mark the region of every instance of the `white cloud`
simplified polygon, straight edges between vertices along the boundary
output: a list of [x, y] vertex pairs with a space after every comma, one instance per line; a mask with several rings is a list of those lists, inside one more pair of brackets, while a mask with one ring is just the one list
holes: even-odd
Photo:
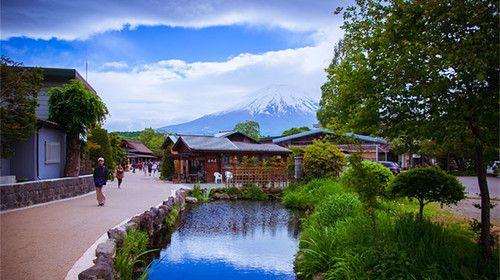
[[113, 61], [111, 62], [107, 62], [102, 65], [102, 68], [120, 69], [124, 69], [129, 67], [127, 63], [124, 61]]
[[222, 62], [198, 62], [190, 63], [180, 60], [166, 60], [151, 64], [143, 65], [126, 72], [112, 70], [89, 73], [89, 81], [106, 103], [111, 112], [105, 127], [111, 130], [135, 130], [150, 126], [154, 128], [185, 121], [224, 109], [240, 102], [252, 92], [271, 84], [288, 84], [308, 92], [314, 99], [319, 99], [321, 86], [325, 80], [324, 70], [330, 62], [332, 45], [326, 41], [315, 46], [266, 52], [262, 54], [242, 54]]
[[273, 1], [225, 0], [194, 0], [136, 1], [105, 0], [97, 1], [78, 0], [70, 1], [58, 0], [54, 1], [38, 0], [4, 0], [2, 4], [1, 15], [2, 39], [7, 39], [11, 37], [24, 36], [37, 39], [50, 39], [54, 37], [66, 40], [85, 39], [92, 35], [112, 30], [120, 30], [128, 26], [132, 28], [142, 25], [150, 26], [161, 25], [177, 27], [202, 28], [212, 26], [233, 25], [237, 24], [253, 26], [276, 27], [294, 31], [315, 31], [321, 28], [333, 25], [340, 19], [332, 15], [337, 5], [345, 5], [345, 1], [325, 1], [277, 0]]

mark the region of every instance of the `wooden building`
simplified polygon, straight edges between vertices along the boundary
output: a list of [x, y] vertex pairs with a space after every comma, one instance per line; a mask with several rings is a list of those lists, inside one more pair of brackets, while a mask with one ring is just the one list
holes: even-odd
[[288, 156], [291, 152], [287, 148], [271, 143], [260, 143], [247, 136], [242, 133], [234, 131], [230, 131], [211, 135], [174, 135], [167, 137], [163, 146], [165, 148], [170, 147], [171, 153], [173, 159], [176, 172], [176, 181], [199, 182], [215, 182], [214, 173], [218, 172], [222, 174], [226, 171], [230, 171], [234, 164], [241, 164], [245, 156], [248, 158], [255, 158], [258, 163], [273, 157], [286, 161]]
[[306, 146], [311, 144], [313, 140], [319, 140], [327, 138], [331, 141], [336, 143], [339, 149], [347, 155], [354, 152], [360, 152], [363, 158], [374, 161], [380, 161], [393, 160], [393, 156], [390, 152], [390, 148], [387, 142], [382, 139], [369, 136], [350, 133], [343, 138], [351, 141], [344, 141], [347, 143], [342, 143], [342, 142], [334, 132], [330, 130], [322, 128], [315, 128], [315, 129], [292, 135], [280, 137], [269, 137], [260, 141], [263, 143], [273, 143], [283, 147], [302, 146]]
[[149, 148], [148, 148], [141, 142], [137, 140], [122, 139], [121, 146], [125, 149], [125, 153], [128, 160], [130, 164], [134, 163], [141, 162], [156, 160], [158, 159]]

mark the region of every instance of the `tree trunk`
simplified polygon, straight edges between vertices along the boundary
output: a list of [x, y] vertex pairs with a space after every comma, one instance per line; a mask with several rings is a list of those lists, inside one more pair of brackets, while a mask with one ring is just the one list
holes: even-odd
[[79, 175], [80, 171], [80, 150], [81, 146], [79, 136], [78, 132], [77, 134], [67, 134], [67, 149], [66, 164], [64, 172], [66, 177], [74, 177]]
[[423, 214], [424, 206], [425, 205], [423, 200], [419, 200], [419, 217], [418, 215], [419, 224], [422, 225], [423, 218]]
[[483, 253], [483, 255], [486, 259], [490, 258], [492, 253], [491, 246], [491, 239], [490, 230], [491, 226], [490, 219], [490, 215], [491, 205], [488, 187], [486, 173], [486, 166], [483, 153], [483, 148], [480, 142], [479, 133], [479, 128], [475, 125], [473, 123], [470, 127], [474, 138], [474, 151], [475, 159], [474, 161], [477, 174], [478, 181], [480, 193], [481, 203], [481, 226], [480, 241]]

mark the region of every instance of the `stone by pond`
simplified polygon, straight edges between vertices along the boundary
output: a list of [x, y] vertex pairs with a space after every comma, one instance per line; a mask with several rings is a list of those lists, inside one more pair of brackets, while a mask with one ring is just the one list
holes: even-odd
[[149, 280], [166, 279], [236, 279], [240, 280], [255, 279], [295, 279], [293, 268], [294, 256], [298, 249], [299, 219], [298, 214], [285, 209], [276, 201], [259, 202], [255, 201], [218, 201], [195, 205], [185, 214], [179, 227], [172, 235], [171, 243], [161, 251], [159, 258], [152, 262], [149, 272]]

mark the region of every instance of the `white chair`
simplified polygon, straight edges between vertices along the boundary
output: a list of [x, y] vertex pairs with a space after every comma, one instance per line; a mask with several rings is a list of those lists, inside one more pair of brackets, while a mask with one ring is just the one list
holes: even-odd
[[218, 172], [214, 172], [215, 182], [216, 183], [222, 183], [223, 177], [222, 179], [222, 174]]
[[233, 178], [233, 173], [229, 171], [225, 171], [226, 183], [228, 186], [230, 182]]

